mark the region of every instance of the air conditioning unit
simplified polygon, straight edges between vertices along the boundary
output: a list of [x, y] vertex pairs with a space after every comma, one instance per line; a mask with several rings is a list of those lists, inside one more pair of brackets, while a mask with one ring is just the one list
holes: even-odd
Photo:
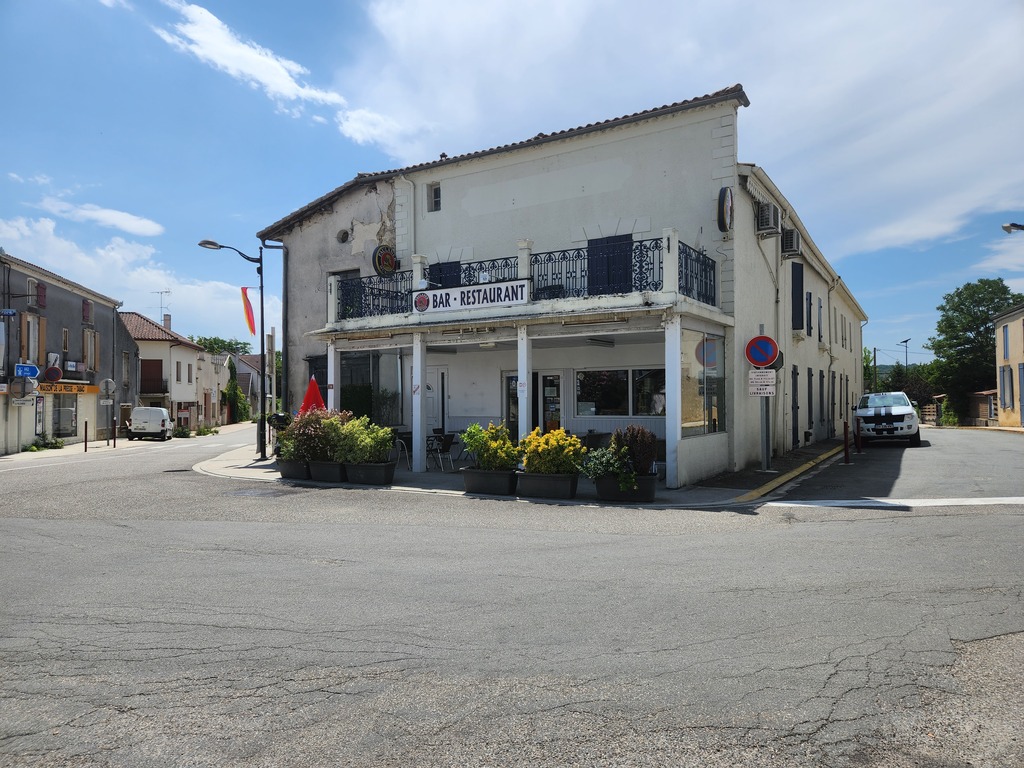
[[773, 203], [760, 203], [758, 208], [757, 227], [757, 233], [760, 235], [777, 235], [781, 233], [781, 214], [778, 206]]
[[781, 250], [783, 255], [800, 255], [802, 252], [801, 236], [799, 231], [795, 229], [783, 228], [781, 238]]

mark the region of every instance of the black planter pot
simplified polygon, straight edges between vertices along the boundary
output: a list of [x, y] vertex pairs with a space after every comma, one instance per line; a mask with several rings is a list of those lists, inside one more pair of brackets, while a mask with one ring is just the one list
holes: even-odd
[[281, 475], [282, 479], [306, 480], [310, 479], [309, 465], [305, 461], [293, 460], [287, 460], [279, 458], [276, 461], [277, 468]]
[[338, 462], [328, 461], [310, 461], [309, 466], [310, 478], [315, 481], [330, 483], [339, 483], [347, 481], [347, 475], [344, 464]]
[[388, 485], [392, 484], [396, 467], [396, 462], [387, 462], [383, 463], [376, 463], [344, 464], [349, 483], [372, 485]]
[[462, 473], [466, 493], [494, 495], [515, 495], [518, 477], [516, 470], [485, 470], [473, 468], [463, 468]]
[[597, 494], [600, 499], [608, 501], [629, 502], [651, 502], [655, 499], [658, 475], [640, 475], [636, 477], [637, 489], [620, 490], [618, 478], [612, 474], [594, 479]]
[[523, 472], [518, 474], [518, 483], [517, 496], [562, 499], [572, 499], [576, 496], [579, 474], [548, 474]]

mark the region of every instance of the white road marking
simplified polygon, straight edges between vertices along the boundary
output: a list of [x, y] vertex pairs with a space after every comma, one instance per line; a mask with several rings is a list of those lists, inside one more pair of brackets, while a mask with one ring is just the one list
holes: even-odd
[[819, 500], [775, 501], [766, 503], [762, 506], [787, 507], [842, 507], [865, 508], [913, 508], [963, 506], [1024, 505], [1024, 497], [994, 497], [990, 498], [945, 498], [931, 499], [927, 498], [915, 499], [871, 498], [836, 500]]

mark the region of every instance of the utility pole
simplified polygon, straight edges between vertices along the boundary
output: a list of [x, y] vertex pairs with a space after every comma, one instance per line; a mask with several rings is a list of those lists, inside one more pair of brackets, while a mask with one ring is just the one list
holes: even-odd
[[873, 348], [873, 358], [874, 378], [873, 391], [878, 392], [878, 379], [877, 356], [877, 348]]

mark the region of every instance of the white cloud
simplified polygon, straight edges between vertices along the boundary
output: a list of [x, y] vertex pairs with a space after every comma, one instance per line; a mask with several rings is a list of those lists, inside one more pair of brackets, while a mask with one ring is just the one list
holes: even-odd
[[[1013, 233], [990, 243], [987, 247], [990, 253], [988, 257], [974, 265], [975, 269], [1005, 277], [1006, 273], [1024, 273], [1024, 232], [1020, 233]], [[1024, 274], [1019, 278], [1024, 280]]]
[[111, 209], [102, 208], [93, 204], [75, 205], [53, 197], [46, 197], [37, 206], [47, 212], [73, 221], [93, 223], [101, 226], [118, 229], [129, 234], [140, 236], [158, 236], [164, 233], [164, 228], [159, 224], [151, 220], [128, 213]]
[[52, 181], [50, 177], [43, 174], [36, 174], [26, 178], [14, 172], [8, 172], [8, 178], [18, 183], [30, 183], [42, 186], [48, 186]]
[[495, 1], [378, 0], [369, 5], [369, 17], [377, 32], [357, 61], [336, 74], [355, 108], [338, 117], [344, 136], [375, 144], [404, 165], [486, 148], [690, 98], [742, 81], [752, 105], [740, 113], [739, 158], [765, 167], [812, 230], [835, 233], [829, 242], [819, 242], [833, 261], [851, 253], [949, 238], [976, 214], [1024, 205], [1024, 155], [1015, 151], [1024, 119], [1024, 100], [1012, 96], [1024, 89], [1024, 7], [1016, 0], [943, 8], [925, 0], [891, 3], [873, 0], [847, 6], [794, 1], [781, 14], [775, 5], [703, 0], [680, 4], [641, 0], [626, 4], [581, 0], [553, 4], [539, 0]]
[[[170, 290], [170, 294], [162, 297], [164, 309], [172, 314], [172, 328], [183, 335], [213, 335], [249, 341], [256, 347], [259, 341], [248, 335], [242, 310], [240, 286], [220, 281], [204, 281], [182, 276], [157, 259], [158, 252], [154, 247], [116, 237], [93, 250], [87, 250], [58, 234], [55, 221], [47, 218], [33, 219], [17, 218], [6, 220], [0, 219], [0, 244], [11, 255], [42, 267], [109, 297], [124, 302], [122, 309], [135, 311], [159, 321], [161, 298], [158, 292]], [[269, 294], [266, 300], [266, 328], [281, 327], [281, 301]]]
[[340, 94], [311, 87], [300, 82], [299, 78], [310, 73], [299, 64], [279, 56], [254, 42], [241, 40], [233, 31], [205, 8], [176, 0], [163, 0], [164, 4], [180, 13], [185, 20], [173, 26], [173, 31], [154, 27], [154, 32], [167, 43], [178, 50], [193, 55], [199, 60], [255, 88], [263, 90], [265, 94], [292, 115], [301, 112], [298, 106], [305, 103], [338, 107], [345, 107], [346, 101]]

